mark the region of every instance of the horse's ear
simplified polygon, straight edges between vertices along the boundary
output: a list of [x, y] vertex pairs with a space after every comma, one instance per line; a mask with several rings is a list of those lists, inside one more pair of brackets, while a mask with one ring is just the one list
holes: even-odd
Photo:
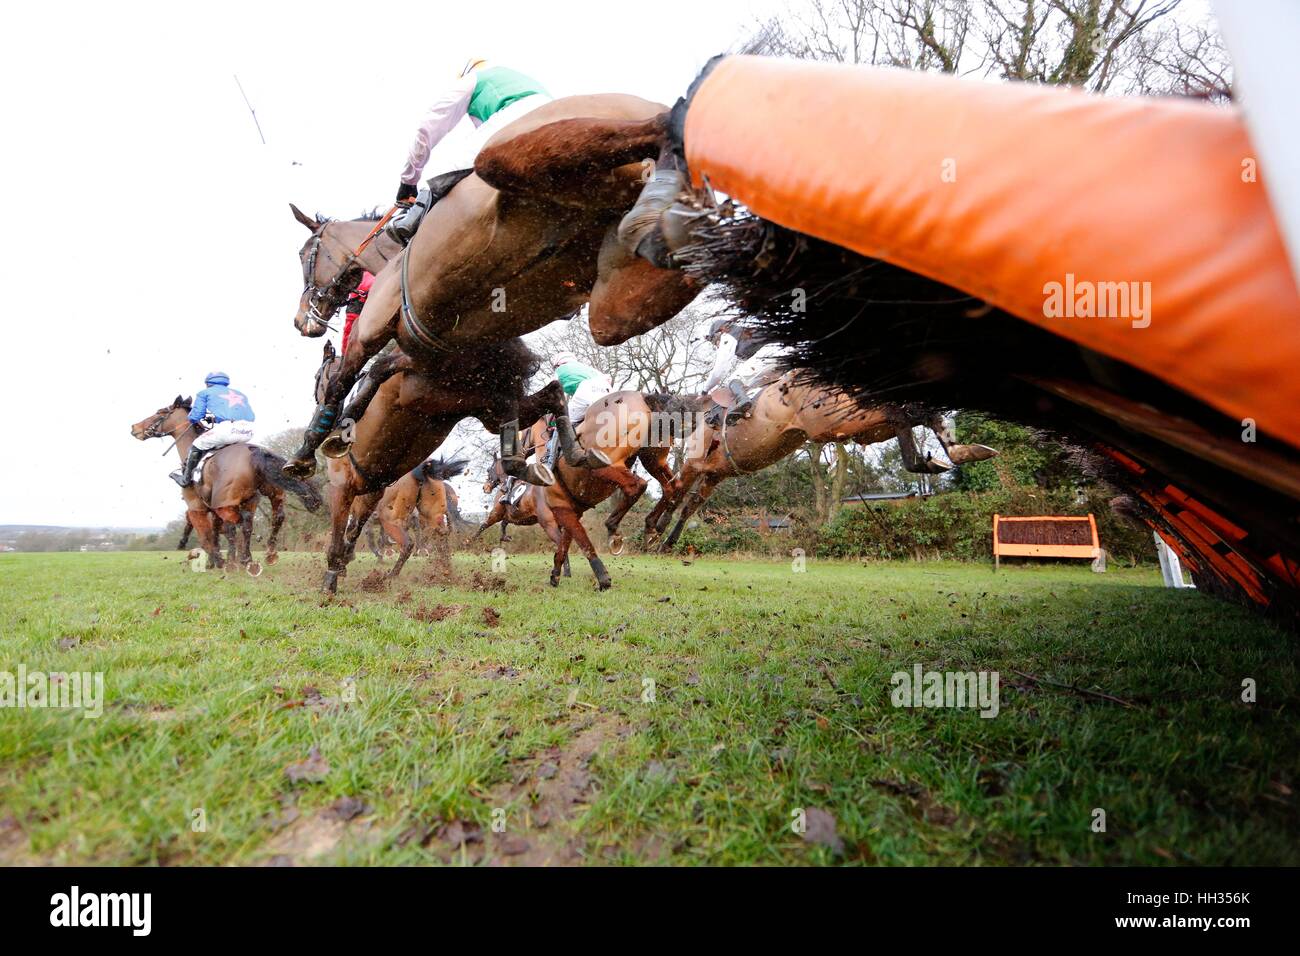
[[182, 407], [186, 408], [188, 409], [192, 407], [192, 397], [185, 397], [180, 403]]
[[327, 340], [324, 345], [323, 352], [323, 359], [330, 360], [335, 357], [336, 353], [332, 342]]
[[172, 408], [174, 408], [181, 405], [184, 400], [182, 396], [179, 393], [174, 400]]
[[321, 224], [312, 217], [308, 216], [304, 213], [294, 204], [290, 202], [290, 206], [296, 220], [308, 228], [311, 232], [315, 233]]

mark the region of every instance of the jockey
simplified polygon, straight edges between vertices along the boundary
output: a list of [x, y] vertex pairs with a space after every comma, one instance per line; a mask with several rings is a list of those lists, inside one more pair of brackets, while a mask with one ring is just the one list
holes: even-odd
[[[489, 66], [483, 58], [471, 58], [465, 65], [456, 81], [442, 91], [427, 111], [419, 127], [401, 175], [396, 200], [400, 205], [414, 202], [408, 212], [392, 221], [387, 228], [389, 236], [404, 244], [410, 241], [425, 213], [435, 200], [429, 189], [419, 190], [418, 185], [424, 174], [436, 175], [457, 170], [472, 169], [478, 151], [494, 133], [514, 120], [550, 101], [550, 97], [540, 83], [523, 74], [503, 66]], [[446, 135], [467, 115], [477, 129], [464, 149], [436, 148]]]
[[[199, 434], [191, 446], [184, 468], [170, 476], [183, 488], [192, 484], [193, 473], [205, 453], [231, 443], [252, 441], [253, 431], [249, 424], [255, 417], [247, 396], [239, 390], [229, 387], [229, 377], [223, 372], [212, 372], [205, 378], [205, 388], [196, 395], [188, 417], [189, 422]], [[202, 431], [202, 423], [206, 420], [213, 423], [210, 429]]]
[[340, 354], [345, 353], [351, 329], [363, 308], [374, 280], [375, 276], [368, 271], [363, 271], [363, 277], [356, 290], [348, 295], [345, 310], [345, 324], [343, 330], [340, 348]]
[[[784, 351], [780, 347], [764, 345], [756, 340], [750, 330], [732, 320], [720, 319], [712, 324], [707, 338], [715, 346], [716, 352], [713, 367], [700, 392], [705, 396], [725, 383], [736, 400], [725, 412], [728, 420], [743, 416], [752, 409], [753, 399], [751, 393], [772, 381], [772, 361]], [[722, 425], [723, 406], [716, 404], [705, 417], [706, 422], [714, 427]]]
[[[581, 424], [589, 407], [614, 389], [609, 376], [595, 368], [579, 361], [574, 353], [566, 350], [556, 353], [552, 359], [552, 366], [564, 392], [569, 398], [568, 404], [570, 421], [575, 429]], [[558, 449], [558, 443], [553, 432], [546, 453], [547, 467], [554, 467]]]

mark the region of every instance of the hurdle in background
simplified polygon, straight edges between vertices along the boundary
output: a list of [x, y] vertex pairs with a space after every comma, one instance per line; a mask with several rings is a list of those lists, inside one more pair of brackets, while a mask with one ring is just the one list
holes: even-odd
[[1086, 516], [1049, 516], [1005, 517], [998, 514], [993, 515], [993, 551], [996, 571], [1002, 556], [1055, 557], [1096, 560], [1102, 555], [1094, 515], [1090, 513]]

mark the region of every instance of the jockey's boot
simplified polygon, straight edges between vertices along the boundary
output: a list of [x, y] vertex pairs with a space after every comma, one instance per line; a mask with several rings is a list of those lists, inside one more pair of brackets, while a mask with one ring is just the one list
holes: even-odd
[[746, 416], [755, 404], [748, 394], [743, 384], [738, 380], [732, 380], [728, 386], [736, 400], [726, 411], [727, 419], [730, 422]]
[[182, 488], [188, 487], [193, 481], [193, 474], [204, 454], [204, 450], [196, 447], [191, 447], [185, 463], [181, 470], [174, 472], [170, 475], [177, 483]]
[[663, 216], [674, 204], [686, 185], [684, 172], [674, 169], [656, 169], [653, 177], [646, 183], [633, 207], [621, 220], [617, 232], [620, 243], [626, 250], [647, 259], [657, 266], [666, 266], [668, 253], [661, 227]]
[[317, 406], [303, 436], [303, 442], [290, 461], [283, 466], [282, 471], [288, 476], [298, 478], [307, 478], [314, 474], [316, 467], [315, 452], [334, 427], [339, 411], [337, 407], [322, 404]]
[[384, 227], [384, 233], [402, 246], [406, 246], [414, 236], [424, 216], [433, 203], [431, 191], [427, 188], [419, 191], [414, 201], [403, 214], [395, 215]]
[[573, 425], [567, 415], [556, 415], [555, 420], [555, 429], [560, 448], [564, 449], [566, 462], [571, 466], [589, 469], [594, 469], [608, 466], [611, 462], [605, 454], [597, 449], [584, 449], [578, 439]]

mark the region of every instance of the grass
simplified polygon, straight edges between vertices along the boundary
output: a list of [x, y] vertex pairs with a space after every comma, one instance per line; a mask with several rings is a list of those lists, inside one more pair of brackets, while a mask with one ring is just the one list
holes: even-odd
[[[289, 555], [259, 578], [190, 573], [176, 553], [0, 556], [0, 671], [103, 671], [107, 702], [99, 720], [61, 709], [0, 709], [0, 863], [173, 864], [511, 862], [726, 864], [1300, 864], [1300, 821], [1296, 800], [1300, 719], [1295, 639], [1245, 611], [1195, 593], [1162, 590], [1154, 570], [1091, 572], [1084, 566], [1013, 567], [809, 562], [806, 574], [774, 562], [608, 558], [616, 588], [599, 595], [580, 556], [557, 591], [545, 586], [546, 558], [513, 556], [503, 579], [491, 575], [485, 555], [458, 555], [455, 585], [435, 584], [421, 558], [384, 594], [360, 588], [373, 559], [361, 556], [332, 606], [318, 604], [319, 556]], [[974, 710], [892, 707], [890, 676], [920, 663], [927, 669], [1000, 672], [1001, 713], [985, 720]], [[286, 772], [314, 751], [320, 756], [295, 783]], [[1240, 701], [1243, 678], [1258, 682], [1258, 703]], [[1106, 811], [1106, 832], [1093, 832], [1095, 808]], [[1056, 685], [1101, 691], [1123, 704]], [[801, 807], [810, 831], [791, 829]]]

